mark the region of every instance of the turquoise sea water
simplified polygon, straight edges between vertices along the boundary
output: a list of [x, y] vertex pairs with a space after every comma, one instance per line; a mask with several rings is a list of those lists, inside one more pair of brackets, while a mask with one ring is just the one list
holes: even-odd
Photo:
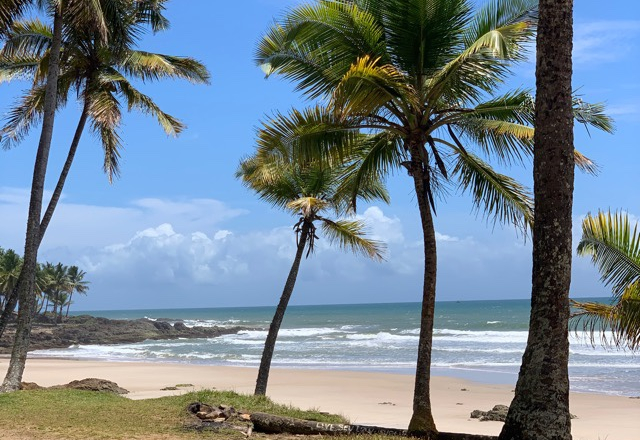
[[[381, 304], [293, 306], [288, 308], [277, 342], [273, 365], [283, 367], [381, 371], [414, 374], [418, 338], [420, 305], [416, 303]], [[433, 348], [433, 374], [458, 376], [491, 383], [515, 383], [527, 337], [529, 300], [484, 301], [438, 302], [436, 309], [436, 321]], [[270, 307], [218, 308], [80, 312], [114, 319], [159, 318], [183, 322], [188, 326], [246, 326], [252, 329], [237, 334], [210, 339], [159, 341], [110, 346], [74, 346], [67, 349], [38, 351], [37, 356], [59, 356], [90, 359], [177, 362], [218, 365], [257, 366], [274, 308]], [[583, 333], [571, 334], [570, 374], [572, 390], [634, 396], [640, 395], [640, 357], [623, 351], [593, 347]]]

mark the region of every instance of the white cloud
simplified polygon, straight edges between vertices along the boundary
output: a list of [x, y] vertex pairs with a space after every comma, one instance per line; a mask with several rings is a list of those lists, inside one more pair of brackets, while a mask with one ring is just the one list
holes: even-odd
[[[158, 308], [276, 304], [291, 266], [296, 248], [295, 236], [289, 223], [272, 229], [242, 230], [243, 223], [232, 221], [245, 212], [213, 200], [180, 200], [142, 199], [123, 208], [61, 203], [57, 219], [41, 252], [41, 259], [81, 265], [88, 273], [91, 289], [87, 297], [78, 298], [77, 308]], [[423, 270], [422, 234], [414, 217], [408, 222], [373, 205], [358, 217], [367, 223], [371, 237], [386, 242], [388, 246], [385, 262], [380, 263], [333, 248], [320, 235], [315, 253], [302, 262], [292, 303], [320, 303], [402, 301], [420, 301]], [[530, 242], [525, 245], [510, 231], [497, 231], [485, 238], [471, 237], [472, 225], [451, 223], [445, 216], [438, 221], [448, 229], [436, 232], [438, 249], [438, 286], [440, 299], [466, 299], [493, 297], [522, 297], [530, 291]], [[26, 211], [25, 191], [0, 189], [0, 215], [11, 218], [0, 231], [0, 246], [9, 247], [11, 228], [23, 229], [23, 224], [15, 226], [18, 208]], [[579, 274], [588, 274], [573, 285], [590, 289], [597, 279], [589, 262], [584, 260], [576, 265]], [[15, 241], [22, 242], [24, 232], [20, 231]]]
[[[129, 206], [119, 207], [88, 205], [72, 203], [67, 198], [60, 201], [43, 241], [42, 250], [59, 248], [59, 253], [64, 249], [79, 249], [85, 247], [102, 247], [127, 240], [135, 233], [169, 221], [174, 227], [184, 230], [213, 232], [219, 224], [245, 214], [246, 211], [229, 207], [220, 201], [209, 199], [187, 199], [178, 201], [148, 198], [132, 201]], [[9, 188], [0, 188], [0, 216], [3, 220], [3, 226], [0, 230], [0, 244], [20, 251], [24, 243], [25, 226], [29, 199], [29, 191], [23, 189]]]
[[608, 63], [618, 61], [629, 55], [633, 56], [638, 50], [638, 39], [640, 35], [640, 20], [619, 20], [617, 21], [598, 21], [586, 23], [579, 23], [575, 25], [574, 38], [574, 50], [573, 55], [575, 63], [594, 65], [592, 64]]

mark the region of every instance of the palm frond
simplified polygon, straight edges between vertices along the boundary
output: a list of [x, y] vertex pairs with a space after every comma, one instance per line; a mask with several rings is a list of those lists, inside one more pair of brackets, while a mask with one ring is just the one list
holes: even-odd
[[184, 124], [174, 117], [162, 111], [153, 99], [137, 90], [129, 81], [117, 72], [112, 70], [108, 75], [103, 75], [100, 79], [106, 84], [115, 84], [119, 91], [125, 98], [129, 112], [133, 109], [137, 110], [155, 117], [159, 124], [168, 135], [176, 136], [182, 132], [185, 128]]
[[87, 92], [86, 98], [90, 100], [87, 107], [88, 113], [91, 119], [92, 130], [96, 133], [101, 140], [104, 154], [104, 159], [103, 168], [110, 182], [112, 182], [114, 177], [118, 177], [120, 172], [119, 161], [121, 153], [120, 152], [122, 145], [120, 137], [117, 132], [121, 119], [121, 115], [120, 104], [115, 96], [107, 89], [96, 87], [95, 89]]
[[373, 16], [350, 2], [321, 1], [316, 4], [304, 4], [289, 11], [282, 21], [273, 25], [259, 43], [256, 55], [256, 61], [267, 75], [278, 73], [297, 83], [295, 88], [302, 91], [313, 99], [323, 95], [328, 95], [352, 64], [360, 55], [369, 54], [373, 56], [384, 54], [383, 31]]
[[576, 95], [573, 99], [573, 107], [574, 117], [577, 122], [583, 124], [587, 129], [590, 126], [608, 133], [613, 133], [615, 129], [613, 119], [605, 113], [605, 105], [601, 103], [588, 103], [584, 101]]
[[159, 54], [136, 50], [131, 50], [121, 63], [122, 70], [127, 74], [145, 81], [154, 81], [162, 79], [170, 79], [177, 78], [184, 79], [193, 83], [208, 84], [210, 77], [209, 72], [202, 63], [192, 58], [174, 56]]
[[383, 256], [385, 247], [383, 243], [366, 238], [365, 230], [365, 226], [361, 221], [355, 220], [340, 220], [334, 221], [323, 218], [321, 223], [323, 232], [331, 244], [335, 244], [342, 249], [350, 250], [354, 253], [364, 255], [376, 260], [383, 260]]
[[358, 142], [360, 137], [358, 120], [351, 118], [342, 119], [333, 112], [324, 107], [316, 106], [301, 111], [294, 109], [287, 114], [277, 113], [268, 121], [263, 123], [258, 132], [257, 141], [258, 150], [272, 154], [279, 151], [281, 155], [290, 157], [296, 160], [299, 158], [304, 161], [321, 159], [325, 160], [340, 159], [349, 154]]
[[530, 191], [511, 178], [497, 172], [476, 156], [459, 150], [456, 156], [457, 161], [452, 174], [457, 175], [460, 182], [460, 189], [471, 194], [475, 209], [488, 217], [493, 217], [493, 221], [505, 224], [514, 224], [525, 232], [533, 225], [533, 202]]
[[429, 78], [427, 101], [436, 102], [442, 97], [452, 100], [474, 101], [480, 98], [483, 92], [490, 93], [509, 72], [510, 63], [521, 61], [524, 46], [532, 39], [536, 25], [535, 15], [537, 10], [537, 2], [533, 0], [519, 0], [515, 2], [500, 0], [489, 3], [479, 10], [463, 32], [464, 49], [444, 65], [439, 68], [436, 74]]
[[41, 58], [50, 46], [53, 35], [53, 31], [51, 27], [36, 19], [23, 21], [14, 23], [8, 34], [1, 51], [0, 56], [9, 58], [16, 57], [20, 57]]
[[512, 122], [482, 117], [470, 116], [462, 117], [456, 121], [455, 126], [460, 130], [459, 134], [461, 138], [466, 139], [479, 146], [486, 156], [507, 165], [522, 163], [524, 158], [533, 154], [533, 139], [534, 129], [527, 125], [516, 122]]
[[414, 89], [410, 86], [405, 75], [390, 64], [380, 65], [380, 59], [373, 59], [368, 56], [363, 56], [356, 61], [344, 75], [333, 91], [332, 104], [341, 115], [359, 115], [366, 116], [379, 113], [379, 109], [395, 99], [415, 109], [420, 103]]
[[[0, 144], [5, 149], [9, 149], [19, 144], [29, 133], [31, 129], [41, 121], [43, 112], [46, 84], [35, 85], [20, 98], [16, 105], [11, 107], [6, 117], [4, 125], [0, 129]], [[56, 103], [56, 108], [61, 108], [66, 104], [67, 96], [66, 92], [70, 86], [68, 77], [60, 76], [58, 82], [58, 88], [62, 93], [58, 95]]]
[[578, 254], [584, 256], [591, 256], [592, 261], [599, 271], [603, 282], [612, 288], [614, 295], [618, 297], [624, 294], [629, 285], [640, 282], [640, 234], [637, 223], [632, 227], [627, 214], [619, 212], [613, 214], [609, 212], [599, 212], [597, 216], [588, 215], [582, 222], [582, 236], [577, 249]]
[[615, 303], [610, 305], [601, 303], [572, 301], [572, 305], [575, 309], [570, 324], [576, 332], [580, 328], [589, 335], [592, 345], [596, 343], [596, 335], [599, 335], [600, 342], [607, 347], [611, 346], [628, 348], [633, 351], [640, 349], [640, 283], [635, 283], [628, 286], [623, 294]]

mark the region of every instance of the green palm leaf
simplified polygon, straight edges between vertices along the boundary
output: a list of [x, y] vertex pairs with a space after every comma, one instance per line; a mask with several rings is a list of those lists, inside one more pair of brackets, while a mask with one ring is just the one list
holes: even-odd
[[595, 345], [596, 334], [600, 336], [600, 342], [605, 346], [625, 347], [633, 351], [640, 349], [640, 283], [634, 283], [626, 287], [625, 291], [615, 303], [611, 305], [591, 302], [582, 302], [572, 301], [572, 305], [576, 310], [572, 316], [571, 324], [575, 330], [581, 329], [590, 335], [591, 343]]
[[464, 192], [470, 192], [476, 210], [502, 224], [513, 224], [525, 231], [533, 225], [533, 202], [530, 191], [511, 178], [496, 172], [487, 164], [472, 154], [458, 151], [453, 174], [457, 176], [460, 182], [460, 189]]
[[610, 211], [606, 213], [600, 211], [597, 216], [588, 215], [582, 222], [582, 238], [578, 246], [578, 255], [591, 256], [592, 261], [600, 271], [602, 281], [612, 288], [614, 295], [622, 296], [630, 285], [640, 282], [640, 234], [637, 224], [632, 227], [627, 215], [621, 212], [612, 214]]
[[383, 260], [383, 255], [385, 247], [381, 242], [365, 238], [364, 224], [356, 220], [341, 220], [333, 221], [328, 219], [322, 218], [322, 229], [324, 234], [331, 244], [336, 244], [340, 249], [350, 250], [355, 253], [364, 255], [376, 260]]

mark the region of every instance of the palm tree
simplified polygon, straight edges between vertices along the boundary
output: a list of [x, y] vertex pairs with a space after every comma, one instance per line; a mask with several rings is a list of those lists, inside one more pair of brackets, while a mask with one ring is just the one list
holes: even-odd
[[0, 305], [4, 305], [17, 283], [22, 266], [22, 259], [16, 252], [11, 249], [5, 250], [0, 247], [0, 295], [3, 299]]
[[[270, 28], [259, 44], [256, 60], [268, 75], [277, 73], [297, 82], [297, 88], [311, 98], [328, 104], [307, 111], [278, 116], [272, 130], [263, 134], [259, 141], [266, 146], [287, 143], [295, 145], [300, 157], [333, 157], [357, 149], [365, 156], [355, 168], [356, 180], [366, 180], [368, 174], [405, 167], [411, 177], [422, 222], [424, 253], [424, 271], [421, 320], [413, 411], [409, 434], [433, 438], [438, 434], [432, 416], [429, 390], [437, 259], [434, 218], [437, 202], [445, 198], [452, 187], [470, 194], [475, 208], [497, 222], [515, 224], [525, 230], [532, 221], [533, 211], [528, 191], [511, 178], [495, 171], [486, 160], [505, 165], [520, 164], [533, 153], [533, 98], [526, 90], [518, 90], [498, 94], [511, 66], [522, 59], [524, 47], [533, 37], [537, 21], [537, 0], [493, 0], [474, 12], [470, 0], [320, 0], [289, 11]], [[582, 122], [609, 130], [609, 121], [602, 113], [602, 107], [576, 101], [576, 116]], [[576, 163], [593, 172], [593, 163], [576, 152]]]
[[[5, 35], [10, 30], [15, 19], [20, 17], [29, 7], [34, 6], [47, 11], [52, 18], [53, 27], [46, 79], [42, 100], [42, 127], [35, 160], [28, 213], [23, 267], [18, 281], [14, 289], [8, 297], [0, 319], [0, 337], [2, 335], [19, 299], [23, 307], [27, 309], [23, 315], [18, 317], [18, 327], [16, 333], [16, 340], [21, 345], [30, 339], [27, 330], [35, 306], [34, 287], [37, 265], [37, 253], [41, 240], [40, 227], [45, 180], [54, 124], [61, 46], [63, 30], [63, 22], [94, 27], [102, 40], [107, 39], [107, 31], [103, 12], [102, 5], [94, 0], [69, 0], [65, 1], [43, 0], [5, 0], [0, 5], [0, 36]], [[109, 0], [115, 4], [125, 0]], [[139, 2], [146, 4], [153, 0], [144, 0]]]
[[68, 317], [70, 305], [71, 305], [74, 292], [79, 294], [86, 295], [89, 288], [89, 282], [84, 280], [86, 272], [81, 270], [76, 266], [70, 266], [67, 271], [68, 281], [68, 290], [67, 292], [69, 296], [67, 303], [67, 308], [65, 316]]
[[46, 1], [42, 0], [7, 0], [0, 3], [0, 36], [5, 33], [15, 18], [20, 16], [29, 6], [35, 5], [47, 9], [53, 19], [53, 27], [47, 75], [42, 107], [42, 126], [35, 159], [27, 221], [23, 266], [18, 280], [6, 303], [0, 319], [0, 336], [2, 336], [10, 317], [19, 301], [20, 307], [15, 335], [14, 345], [7, 375], [0, 388], [0, 392], [11, 391], [19, 389], [25, 365], [31, 329], [31, 321], [34, 314], [36, 303], [35, 293], [38, 249], [41, 241], [40, 226], [46, 173], [53, 132], [56, 104], [61, 42], [63, 31], [63, 21], [78, 24], [82, 22], [98, 29], [101, 39], [106, 39], [106, 28], [101, 8], [96, 8], [97, 1], [93, 0]]
[[[129, 109], [137, 109], [155, 116], [167, 133], [178, 134], [184, 127], [178, 120], [160, 110], [150, 98], [137, 90], [125, 77], [129, 76], [146, 81], [168, 78], [184, 78], [194, 82], [208, 82], [208, 73], [203, 65], [192, 59], [142, 52], [133, 48], [144, 31], [149, 27], [155, 31], [167, 28], [168, 24], [162, 13], [166, 0], [142, 0], [133, 2], [122, 0], [99, 0], [109, 27], [109, 39], [103, 38], [100, 28], [86, 22], [65, 21], [66, 27], [65, 38], [61, 45], [64, 56], [57, 82], [60, 88], [57, 94], [56, 107], [64, 104], [70, 92], [75, 90], [82, 102], [83, 110], [65, 163], [50, 203], [41, 221], [39, 212], [34, 247], [39, 247], [60, 195], [86, 122], [90, 119], [92, 128], [101, 138], [105, 155], [104, 168], [110, 179], [118, 173], [120, 139], [117, 133], [121, 116], [118, 97], [123, 98]], [[36, 20], [13, 25], [3, 51], [2, 73], [5, 80], [20, 74], [31, 74], [34, 78], [34, 85], [17, 107], [12, 110], [7, 125], [3, 128], [4, 142], [11, 144], [20, 140], [43, 113], [42, 96], [48, 88], [41, 78], [47, 72], [54, 49], [51, 29]], [[15, 368], [11, 362], [3, 389], [18, 389], [25, 362], [16, 361]], [[24, 317], [24, 331], [16, 333], [15, 358], [25, 359], [29, 335], [21, 336], [30, 330], [30, 318]], [[33, 293], [24, 306], [29, 306], [29, 317], [34, 307], [35, 297]]]
[[[314, 251], [317, 231], [316, 223], [320, 224], [325, 238], [342, 248], [379, 260], [382, 258], [382, 243], [365, 238], [363, 222], [353, 219], [330, 219], [327, 214], [333, 213], [339, 218], [350, 212], [351, 190], [344, 185], [342, 178], [345, 170], [344, 166], [323, 166], [318, 162], [297, 163], [288, 153], [277, 157], [259, 150], [255, 155], [241, 162], [236, 175], [248, 187], [269, 203], [298, 217], [298, 221], [294, 226], [297, 244], [296, 254], [267, 335], [256, 382], [255, 395], [265, 395], [271, 363], [277, 337], [288, 303], [293, 291], [302, 257], [305, 252], [307, 257]], [[359, 187], [358, 197], [367, 200], [375, 198], [387, 199], [386, 192], [379, 181], [373, 181], [368, 185]], [[262, 130], [269, 130], [268, 126]]]
[[569, 350], [568, 329], [572, 250], [572, 209], [574, 182], [574, 137], [573, 132], [574, 114], [572, 92], [572, 0], [541, 0], [537, 39], [534, 156], [534, 188], [535, 214], [532, 239], [533, 247], [532, 294], [528, 341], [523, 357], [513, 400], [499, 438], [503, 440], [552, 440], [571, 439], [571, 423], [569, 409], [569, 388], [568, 365]]
[[45, 276], [46, 284], [42, 288], [49, 302], [53, 305], [53, 309], [52, 313], [55, 323], [58, 324], [60, 320], [63, 301], [62, 300], [63, 295], [70, 290], [70, 286], [68, 268], [61, 263], [54, 264], [50, 263], [46, 263], [43, 268]]
[[590, 256], [600, 272], [602, 281], [613, 288], [613, 304], [571, 301], [576, 310], [572, 317], [572, 326], [577, 330], [580, 326], [591, 335], [592, 344], [595, 340], [595, 334], [599, 332], [602, 344], [628, 348], [633, 351], [640, 349], [640, 234], [637, 223], [632, 226], [627, 213], [619, 212], [599, 212], [597, 216], [588, 215], [582, 222], [582, 237], [578, 247], [578, 255]]

